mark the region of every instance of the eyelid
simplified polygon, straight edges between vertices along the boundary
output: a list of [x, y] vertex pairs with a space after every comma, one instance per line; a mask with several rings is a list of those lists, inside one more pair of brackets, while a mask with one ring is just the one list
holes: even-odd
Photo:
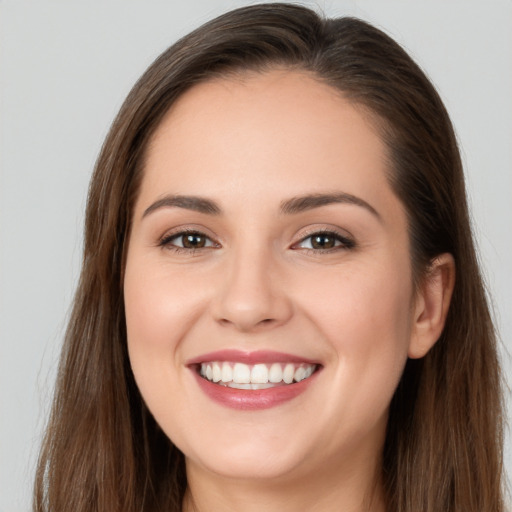
[[[327, 228], [313, 228], [302, 234], [298, 242], [295, 242], [290, 249], [310, 251], [316, 253], [327, 253], [333, 251], [353, 249], [356, 245], [356, 243], [353, 237], [347, 233], [331, 227]], [[332, 248], [320, 249], [299, 247], [302, 243], [316, 235], [330, 236], [334, 237], [336, 242], [342, 242]]]
[[[313, 227], [300, 234], [299, 240], [291, 245], [290, 249], [297, 250], [310, 251], [314, 253], [326, 253], [334, 251], [353, 249], [356, 245], [354, 238], [344, 230], [333, 227]], [[208, 233], [208, 230], [201, 227], [191, 226], [178, 226], [167, 232], [159, 238], [157, 245], [163, 248], [171, 249], [177, 252], [183, 251], [190, 252], [199, 251], [203, 249], [221, 248], [221, 245], [214, 236]], [[170, 242], [188, 234], [196, 234], [203, 237], [208, 240], [208, 245], [201, 247], [184, 247]], [[335, 240], [335, 246], [327, 248], [300, 247], [305, 241], [315, 236], [332, 236]]]
[[[220, 247], [219, 242], [211, 235], [205, 232], [206, 229], [192, 226], [180, 226], [166, 232], [163, 236], [159, 238], [157, 245], [163, 248], [171, 249], [177, 251], [184, 251], [191, 252], [203, 249], [211, 249]], [[175, 239], [177, 239], [188, 234], [196, 234], [206, 238], [211, 244], [204, 247], [190, 248], [177, 245], [170, 243]]]

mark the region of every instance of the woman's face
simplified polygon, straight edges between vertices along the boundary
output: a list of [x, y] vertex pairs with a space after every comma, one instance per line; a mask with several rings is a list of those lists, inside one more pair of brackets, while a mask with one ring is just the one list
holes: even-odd
[[387, 180], [386, 150], [369, 118], [334, 90], [301, 72], [276, 71], [208, 82], [191, 88], [168, 112], [149, 145], [142, 184], [133, 217], [124, 284], [129, 355], [135, 378], [143, 397], [159, 425], [185, 455], [188, 469], [241, 478], [281, 478], [371, 471], [383, 445], [389, 403], [401, 375], [414, 333], [414, 304], [406, 216]]

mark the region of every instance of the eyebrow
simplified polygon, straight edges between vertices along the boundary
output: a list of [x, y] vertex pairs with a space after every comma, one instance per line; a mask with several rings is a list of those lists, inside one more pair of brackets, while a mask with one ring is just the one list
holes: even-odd
[[166, 196], [158, 200], [149, 206], [143, 213], [142, 218], [146, 217], [151, 213], [158, 209], [166, 207], [174, 207], [186, 209], [210, 215], [218, 215], [222, 213], [221, 209], [213, 200], [195, 196], [174, 195], [170, 196]]
[[[347, 193], [339, 192], [335, 193], [324, 193], [310, 194], [302, 196], [297, 196], [281, 202], [280, 207], [281, 213], [287, 215], [293, 215], [324, 206], [334, 204], [350, 204], [365, 208], [381, 221], [381, 216], [371, 205], [359, 197]], [[178, 195], [170, 195], [162, 198], [151, 204], [143, 213], [142, 218], [161, 208], [179, 208], [186, 209], [209, 215], [218, 215], [222, 214], [222, 210], [218, 204], [212, 200], [198, 196]]]
[[321, 193], [294, 197], [281, 203], [281, 212], [284, 214], [295, 214], [332, 204], [349, 204], [358, 206], [366, 209], [381, 221], [381, 217], [377, 210], [364, 200], [356, 196], [342, 192], [337, 192], [335, 193], [329, 193], [325, 194]]

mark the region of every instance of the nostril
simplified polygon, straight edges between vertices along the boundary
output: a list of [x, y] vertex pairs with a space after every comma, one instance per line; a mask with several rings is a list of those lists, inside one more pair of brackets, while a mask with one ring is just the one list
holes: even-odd
[[265, 318], [261, 320], [254, 319], [248, 318], [239, 318], [231, 320], [228, 318], [219, 318], [218, 321], [221, 325], [228, 326], [234, 325], [239, 328], [244, 330], [249, 329], [254, 329], [260, 327], [272, 325], [277, 321], [273, 318]]

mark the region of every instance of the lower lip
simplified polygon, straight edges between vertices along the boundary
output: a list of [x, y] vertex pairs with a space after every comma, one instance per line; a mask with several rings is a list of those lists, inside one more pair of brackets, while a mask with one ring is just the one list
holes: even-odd
[[312, 381], [318, 372], [314, 372], [312, 376], [297, 383], [258, 390], [243, 390], [215, 384], [200, 376], [196, 371], [192, 370], [201, 389], [212, 400], [222, 405], [233, 409], [244, 410], [257, 410], [266, 409], [277, 406], [290, 401], [299, 395], [306, 391]]

